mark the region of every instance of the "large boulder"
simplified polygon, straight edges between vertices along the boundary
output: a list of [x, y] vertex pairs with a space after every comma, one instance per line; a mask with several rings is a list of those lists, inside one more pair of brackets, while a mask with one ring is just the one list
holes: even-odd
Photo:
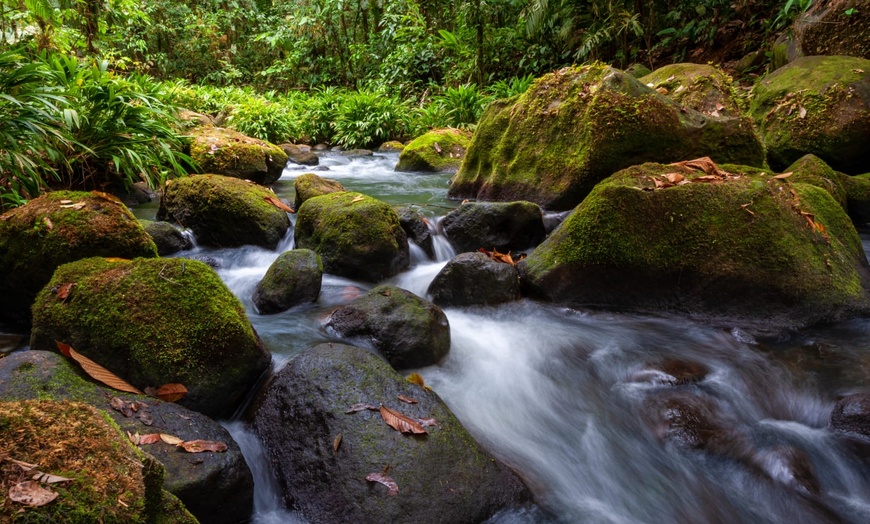
[[807, 56], [796, 60], [761, 79], [755, 86], [750, 110], [759, 127], [767, 149], [767, 157], [772, 169], [780, 170], [806, 154], [815, 154], [836, 170], [853, 175], [865, 172], [870, 164], [870, 150], [866, 146], [870, 130], [870, 60], [843, 56]]
[[296, 247], [312, 249], [322, 257], [324, 270], [329, 273], [355, 279], [376, 282], [395, 275], [409, 266], [409, 250], [406, 235], [393, 208], [381, 201], [355, 192], [336, 192], [307, 199], [298, 209], [295, 236]]
[[[228, 450], [218, 453], [204, 453], [197, 455], [195, 460], [188, 454], [179, 452], [176, 447], [162, 442], [139, 447], [161, 462], [166, 472], [162, 487], [180, 499], [188, 510], [202, 522], [231, 524], [246, 521], [253, 510], [253, 478], [238, 445], [221, 425], [203, 415], [176, 404], [153, 398], [115, 391], [83, 378], [83, 373], [76, 364], [58, 354], [44, 351], [18, 351], [0, 360], [0, 398], [8, 400], [76, 400], [97, 408], [110, 417], [125, 434], [168, 434], [186, 441], [199, 439], [226, 443]], [[133, 403], [137, 403], [135, 412], [131, 412]], [[112, 408], [113, 403], [121, 409]]]
[[640, 81], [657, 90], [680, 105], [707, 115], [736, 117], [740, 115], [740, 110], [737, 95], [731, 79], [719, 69], [711, 65], [688, 63], [679, 63], [664, 66], [645, 76], [641, 77]]
[[12, 459], [33, 464], [44, 474], [75, 477], [72, 481], [41, 485], [43, 489], [57, 494], [53, 501], [36, 506], [27, 506], [10, 501], [13, 486], [28, 488], [22, 484], [40, 485], [29, 479], [34, 473], [25, 474], [18, 466], [1, 472], [4, 489], [0, 506], [0, 522], [50, 522], [59, 524], [93, 522], [169, 522], [179, 524], [193, 524], [197, 522], [173, 497], [162, 489], [164, 470], [151, 456], [133, 448], [128, 439], [96, 408], [77, 402], [41, 400], [16, 402], [0, 402], [0, 448]]
[[193, 247], [191, 239], [175, 226], [167, 222], [161, 221], [139, 220], [146, 232], [150, 235], [156, 246], [159, 256], [168, 256]]
[[832, 196], [847, 212], [857, 226], [861, 227], [870, 222], [870, 174], [852, 176], [836, 171], [815, 155], [806, 154], [784, 170], [789, 173], [789, 180], [793, 182], [802, 182], [817, 186], [829, 192]]
[[379, 351], [390, 364], [397, 369], [420, 367], [436, 364], [446, 356], [450, 347], [450, 330], [448, 320], [441, 308], [404, 289], [382, 284], [334, 311], [326, 322], [326, 328], [339, 336], [368, 345]]
[[157, 256], [157, 247], [139, 222], [119, 200], [105, 193], [93, 193], [58, 191], [45, 194], [0, 216], [0, 310], [0, 319], [16, 325], [29, 326], [31, 318], [30, 308], [36, 295], [48, 282], [56, 268], [65, 263], [88, 257], [99, 256], [128, 258]]
[[270, 202], [277, 197], [269, 190], [239, 179], [217, 175], [197, 175], [174, 180], [166, 185], [157, 215], [157, 219], [172, 221], [192, 230], [201, 245], [216, 247], [237, 247], [243, 245], [255, 245], [269, 249], [275, 249], [290, 227], [290, 221], [285, 211]]
[[305, 249], [296, 249], [283, 253], [271, 264], [263, 278], [256, 286], [252, 299], [260, 313], [265, 314], [279, 313], [299, 304], [313, 302], [317, 300], [321, 288], [323, 267], [320, 257], [313, 251]]
[[288, 160], [288, 156], [280, 147], [256, 138], [250, 137], [231, 129], [211, 126], [203, 126], [191, 130], [190, 156], [198, 165], [201, 173], [213, 173], [241, 179], [247, 179], [262, 185], [272, 184], [279, 179]]
[[90, 258], [59, 267], [49, 283], [38, 295], [33, 308], [34, 323], [31, 338], [31, 348], [38, 350], [58, 351], [55, 341], [64, 342], [140, 389], [181, 382], [189, 392], [179, 404], [213, 417], [228, 417], [235, 411], [249, 390], [269, 367], [271, 357], [264, 349], [247, 318], [242, 305], [210, 267], [199, 261], [180, 259], [139, 259], [131, 260]]
[[749, 119], [711, 116], [681, 106], [623, 72], [601, 64], [565, 68], [540, 78], [522, 95], [492, 103], [481, 118], [462, 166], [452, 182], [448, 194], [451, 198], [508, 201], [529, 200], [551, 210], [567, 210], [577, 205], [598, 182], [620, 169], [647, 161], [670, 162], [710, 155], [715, 161], [761, 166], [764, 160], [763, 148]]
[[293, 144], [281, 144], [280, 147], [287, 155], [290, 162], [305, 166], [315, 166], [319, 165], [319, 158], [316, 154], [312, 152], [310, 146], [301, 146]]
[[823, 0], [812, 3], [811, 8], [797, 18], [793, 27], [793, 33], [801, 51], [806, 55], [845, 55], [870, 59], [870, 8], [865, 0]]
[[460, 252], [476, 251], [481, 248], [503, 252], [519, 250], [533, 247], [543, 240], [545, 233], [542, 209], [537, 205], [530, 202], [519, 201], [506, 203], [500, 202], [471, 202], [465, 203], [451, 211], [441, 220], [440, 224], [451, 244]]
[[395, 170], [402, 172], [453, 172], [457, 170], [470, 144], [470, 134], [462, 130], [450, 128], [431, 130], [415, 139], [402, 149]]
[[518, 265], [523, 282], [531, 293], [556, 301], [589, 306], [659, 312], [666, 311], [736, 318], [755, 325], [793, 327], [841, 319], [868, 312], [868, 265], [856, 231], [843, 209], [827, 192], [815, 186], [774, 177], [761, 170], [739, 166], [706, 167], [711, 174], [675, 165], [646, 164], [621, 171], [599, 184], [554, 233]]
[[482, 252], [461, 253], [447, 263], [435, 277], [428, 288], [428, 293], [435, 304], [444, 307], [479, 305], [494, 305], [518, 299], [520, 292], [519, 276], [514, 266], [494, 260]]
[[306, 173], [301, 175], [294, 180], [295, 199], [294, 203], [296, 210], [308, 199], [313, 197], [336, 192], [346, 191], [343, 185], [337, 181], [321, 177], [313, 173]]
[[[300, 510], [307, 519], [316, 523], [339, 522], [369, 523], [392, 522], [448, 522], [457, 524], [482, 522], [503, 508], [522, 503], [528, 499], [528, 492], [515, 475], [485, 452], [471, 437], [447, 407], [434, 392], [407, 381], [376, 355], [363, 349], [337, 344], [321, 344], [303, 352], [278, 373], [262, 394], [255, 415], [255, 428], [262, 439], [287, 504]], [[409, 417], [435, 420], [438, 424], [425, 428], [429, 434], [411, 435], [399, 433], [386, 424], [380, 413], [367, 410], [348, 414], [348, 408], [362, 402], [377, 406], [381, 404]], [[384, 471], [397, 484], [398, 494], [390, 497], [387, 487], [365, 478]], [[417, 400], [417, 404], [405, 404], [399, 401], [399, 395]]]

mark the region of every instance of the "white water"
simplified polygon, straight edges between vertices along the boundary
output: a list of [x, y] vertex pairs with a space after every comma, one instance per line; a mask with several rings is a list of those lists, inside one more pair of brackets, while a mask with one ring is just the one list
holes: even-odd
[[[555, 522], [636, 523], [755, 522], [870, 522], [870, 470], [826, 427], [836, 396], [870, 389], [869, 320], [862, 320], [804, 334], [777, 344], [758, 344], [739, 330], [701, 325], [679, 318], [583, 312], [525, 300], [499, 307], [447, 309], [453, 345], [444, 364], [418, 370], [470, 430], [492, 453], [516, 469], [533, 491], [540, 507], [500, 514], [491, 521], [500, 523]], [[309, 345], [330, 339], [320, 325], [331, 309], [352, 299], [373, 286], [325, 274], [319, 302], [275, 315], [258, 315], [250, 299], [253, 288], [279, 253], [292, 247], [292, 233], [279, 249], [194, 250], [182, 256], [208, 255], [220, 262], [219, 275], [246, 306], [252, 322], [273, 354], [276, 370]], [[394, 203], [418, 205], [434, 224], [451, 204], [445, 200], [447, 176], [392, 173], [396, 155], [351, 160], [330, 156], [323, 162], [332, 169], [319, 175], [339, 180], [344, 186]], [[717, 420], [737, 435], [742, 461], [726, 455], [683, 449], [661, 438], [659, 412], [650, 406], [673, 390], [704, 401], [714, 408]], [[284, 509], [258, 440], [240, 421], [226, 425], [240, 445], [256, 478], [255, 523], [266, 524], [303, 522], [300, 516]], [[435, 262], [412, 247], [412, 268], [388, 281], [424, 297], [429, 283], [454, 253], [439, 235]], [[696, 385], [670, 386], [656, 364], [667, 359], [703, 364], [709, 371]], [[802, 492], [782, 454], [796, 448], [806, 455], [820, 487], [819, 496]], [[287, 170], [275, 190], [292, 202], [292, 179], [305, 170]]]

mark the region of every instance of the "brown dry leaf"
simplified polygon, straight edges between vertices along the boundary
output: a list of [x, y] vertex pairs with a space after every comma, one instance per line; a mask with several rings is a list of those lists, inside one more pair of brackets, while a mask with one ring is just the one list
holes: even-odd
[[185, 397], [188, 391], [183, 384], [175, 383], [171, 383], [169, 384], [165, 384], [159, 387], [155, 392], [155, 396], [166, 402], [175, 402]]
[[340, 447], [342, 440], [342, 434], [340, 433], [334, 438], [333, 445], [333, 450], [336, 454], [337, 453]]
[[387, 289], [380, 292], [378, 293], [380, 294], [387, 297], [391, 296], [391, 290], [389, 289]]
[[665, 182], [657, 178], [653, 178], [653, 181], [656, 189], [661, 189], [665, 187]]
[[716, 110], [719, 111], [720, 111], [726, 108], [725, 107], [721, 102], [717, 102], [715, 106]]
[[806, 108], [805, 108], [802, 106], [800, 106], [799, 109], [799, 113], [798, 115], [800, 119], [802, 119], [806, 118], [807, 112]]
[[493, 251], [489, 251], [484, 248], [479, 248], [478, 251], [485, 254], [495, 261], [505, 263], [514, 266], [515, 262], [512, 257], [510, 253], [499, 253], [494, 247]]
[[681, 174], [677, 173], [669, 173], [662, 176], [669, 182], [673, 184], [677, 184], [685, 180], [685, 176]]
[[51, 231], [53, 230], [53, 224], [51, 220], [47, 217], [43, 217], [43, 222], [48, 230]]
[[746, 203], [748, 204], [743, 204], [739, 207], [744, 210], [747, 211], [750, 215], [754, 216], [757, 214], [748, 208], [752, 203]]
[[662, 86], [662, 87], [655, 88], [657, 92], [662, 95], [667, 95], [669, 91], [668, 90], [668, 89]]
[[121, 413], [126, 417], [130, 417], [133, 416], [134, 412], [133, 406], [131, 402], [124, 401], [124, 400], [117, 397], [112, 397], [110, 400], [110, 406], [117, 411]]
[[72, 481], [73, 479], [57, 475], [50, 474], [37, 471], [35, 475], [32, 478], [32, 480], [37, 481], [44, 484], [53, 484], [55, 483]]
[[282, 210], [289, 213], [295, 213], [295, 211], [288, 205], [276, 197], [268, 196], [263, 197], [265, 201]]
[[791, 176], [792, 176], [793, 172], [788, 172], [780, 174], [779, 174], [772, 177], [774, 179], [785, 179]]
[[161, 434], [157, 433], [153, 433], [151, 434], [141, 435], [138, 440], [138, 444], [143, 445], [153, 444], [161, 441]]
[[710, 115], [717, 118], [720, 117], [720, 112], [719, 114], [718, 110], [715, 110], [711, 112]]
[[65, 200], [60, 200], [60, 202], [58, 202], [62, 205], [60, 206], [72, 204], [73, 202], [72, 200], [64, 199]]
[[91, 193], [96, 196], [102, 199], [119, 205], [123, 205], [123, 203], [120, 199], [115, 196], [111, 194], [100, 191], [92, 191]]
[[42, 487], [38, 482], [32, 481], [26, 481], [11, 486], [8, 492], [8, 496], [11, 501], [33, 507], [43, 506], [53, 501], [59, 494]]
[[59, 286], [57, 292], [57, 298], [63, 301], [67, 299], [73, 287], [77, 285], [77, 283], [66, 283]]
[[438, 425], [438, 422], [433, 418], [430, 418], [426, 419], [416, 419], [419, 424], [424, 427], [429, 427]]
[[161, 433], [159, 437], [162, 441], [170, 445], [179, 445], [185, 441], [173, 435]]
[[398, 398], [401, 401], [410, 404], [417, 404], [418, 402], [416, 399], [402, 395], [399, 395]]
[[105, 368], [101, 366], [92, 360], [77, 352], [70, 346], [61, 342], [56, 341], [59, 350], [66, 356], [71, 358], [77, 362], [87, 374], [96, 380], [116, 390], [142, 395], [145, 394]]
[[349, 414], [354, 413], [365, 410], [378, 411], [381, 409], [380, 408], [371, 404], [365, 403], [358, 403], [348, 408], [344, 413]]
[[128, 431], [127, 430], [127, 435], [129, 439], [134, 445], [138, 445], [140, 442], [141, 437], [138, 432], [136, 433], [132, 433]]
[[[61, 208], [77, 210], [80, 210], [85, 207], [86, 203], [84, 202], [72, 203], [72, 201], [61, 201]], [[65, 205], [64, 202], [68, 202]]]
[[716, 175], [722, 177], [730, 175], [730, 173], [721, 170], [710, 157], [702, 157], [696, 159], [668, 164], [672, 166], [682, 166], [703, 171], [706, 175]]
[[359, 195], [350, 201], [350, 203], [355, 203], [364, 200], [364, 196], [363, 195]]
[[385, 406], [381, 405], [380, 410], [380, 414], [385, 422], [394, 429], [402, 433], [419, 434], [424, 434], [428, 433], [424, 427], [420, 425], [417, 421], [400, 413]]
[[222, 442], [209, 441], [203, 440], [194, 440], [181, 443], [177, 445], [190, 453], [198, 453], [207, 451], [212, 452], [223, 452], [228, 449], [226, 444]]
[[28, 472], [34, 470], [39, 465], [35, 464], [31, 464], [11, 458], [4, 454], [4, 456], [0, 458], [17, 466], [21, 468], [24, 472]]
[[721, 178], [717, 176], [713, 175], [705, 175], [703, 176], [697, 177], [691, 180], [691, 182], [706, 182], [721, 181]]
[[399, 491], [397, 483], [390, 477], [385, 475], [385, 471], [389, 466], [381, 472], [370, 473], [364, 478], [370, 482], [377, 482], [389, 488], [388, 495], [393, 496], [397, 495]]

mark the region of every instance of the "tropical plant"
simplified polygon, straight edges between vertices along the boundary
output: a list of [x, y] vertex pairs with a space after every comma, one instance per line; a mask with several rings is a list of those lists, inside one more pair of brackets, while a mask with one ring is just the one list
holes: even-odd
[[335, 117], [332, 123], [334, 131], [333, 142], [348, 148], [371, 147], [387, 141], [404, 137], [407, 131], [405, 116], [407, 110], [398, 98], [390, 96], [384, 92], [368, 91], [358, 91], [343, 98], [341, 102], [336, 109]]
[[441, 106], [447, 119], [446, 126], [467, 129], [474, 126], [480, 117], [484, 109], [491, 99], [480, 92], [475, 84], [464, 84], [454, 88], [450, 86], [433, 102]]

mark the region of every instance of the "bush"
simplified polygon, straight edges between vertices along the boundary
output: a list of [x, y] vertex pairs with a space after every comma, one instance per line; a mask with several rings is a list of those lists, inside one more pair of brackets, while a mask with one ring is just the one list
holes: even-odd
[[371, 147], [387, 141], [402, 138], [407, 134], [406, 115], [408, 110], [397, 97], [392, 97], [383, 92], [365, 91], [360, 91], [347, 94], [336, 107], [335, 118], [332, 124], [334, 131], [334, 142], [348, 148]]

